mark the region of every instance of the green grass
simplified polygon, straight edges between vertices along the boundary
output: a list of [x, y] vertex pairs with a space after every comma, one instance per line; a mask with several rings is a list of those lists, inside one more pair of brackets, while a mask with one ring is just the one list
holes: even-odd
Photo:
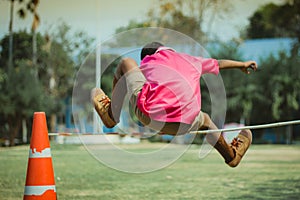
[[[105, 166], [95, 159], [86, 151], [84, 147], [77, 145], [63, 145], [51, 144], [51, 150], [56, 180], [57, 195], [59, 200], [82, 199], [105, 199], [110, 200], [114, 199], [131, 200], [150, 199], [157, 200], [170, 199], [174, 200], [195, 199], [289, 199], [300, 199], [300, 146], [268, 145], [252, 145], [249, 151], [239, 166], [233, 169], [224, 164], [220, 156], [214, 151], [209, 154], [205, 159], [198, 160], [199, 146], [193, 146], [179, 159], [171, 165], [163, 169], [153, 172], [145, 174], [130, 174], [114, 170]], [[13, 199], [22, 199], [24, 190], [27, 166], [29, 145], [10, 148], [0, 148], [0, 199], [4, 200]], [[133, 145], [135, 151], [139, 149], [144, 150], [154, 148], [151, 144], [140, 144], [138, 145]]]

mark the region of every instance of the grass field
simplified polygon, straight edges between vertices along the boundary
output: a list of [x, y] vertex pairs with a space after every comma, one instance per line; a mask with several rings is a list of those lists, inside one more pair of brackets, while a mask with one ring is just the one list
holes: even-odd
[[[95, 159], [87, 152], [83, 146], [77, 145], [60, 145], [52, 143], [51, 150], [55, 173], [57, 194], [59, 200], [82, 199], [86, 200], [105, 199], [110, 200], [115, 199], [130, 200], [151, 199], [155, 200], [172, 199], [172, 200], [197, 199], [300, 199], [300, 146], [270, 145], [252, 145], [249, 151], [241, 164], [236, 169], [229, 168], [215, 151], [211, 152], [205, 159], [198, 159], [199, 146], [191, 146], [189, 150], [179, 159], [171, 165], [161, 170], [145, 174], [130, 174], [114, 170], [105, 166]], [[21, 146], [10, 148], [0, 148], [0, 200], [22, 199], [24, 190], [28, 157], [29, 146]], [[132, 147], [137, 149], [153, 148], [152, 144], [143, 144], [133, 145]]]

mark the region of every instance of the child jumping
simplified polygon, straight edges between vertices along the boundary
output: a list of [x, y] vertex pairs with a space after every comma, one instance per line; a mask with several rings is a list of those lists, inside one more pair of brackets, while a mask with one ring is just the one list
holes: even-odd
[[[97, 112], [106, 127], [111, 128], [115, 126], [119, 121], [120, 112], [125, 95], [129, 93], [130, 103], [138, 119], [142, 124], [163, 134], [167, 134], [174, 135], [187, 133], [191, 131], [207, 129], [218, 129], [211, 119], [209, 115], [201, 110], [201, 104], [200, 79], [202, 74], [210, 73], [218, 75], [219, 70], [237, 68], [248, 75], [251, 72], [247, 69], [257, 70], [257, 65], [255, 61], [250, 61], [242, 62], [230, 60], [218, 60], [211, 58], [207, 58], [197, 57], [178, 52], [158, 42], [153, 42], [144, 46], [141, 52], [141, 62], [140, 67], [132, 58], [123, 58], [119, 64], [114, 77], [113, 83], [112, 102], [109, 98], [101, 89], [95, 88], [92, 92], [92, 101]], [[213, 133], [206, 136], [208, 143], [214, 147], [221, 155], [230, 167], [236, 167], [240, 162], [252, 142], [252, 133], [249, 129], [241, 131], [237, 137], [229, 145], [225, 140], [221, 133]]]

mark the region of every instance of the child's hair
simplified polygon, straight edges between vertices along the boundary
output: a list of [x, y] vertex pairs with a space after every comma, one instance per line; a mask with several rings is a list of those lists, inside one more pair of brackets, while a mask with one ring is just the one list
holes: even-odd
[[141, 53], [141, 60], [143, 60], [143, 58], [147, 55], [151, 55], [155, 53], [159, 47], [164, 46], [164, 45], [158, 42], [152, 42], [147, 44], [142, 48]]

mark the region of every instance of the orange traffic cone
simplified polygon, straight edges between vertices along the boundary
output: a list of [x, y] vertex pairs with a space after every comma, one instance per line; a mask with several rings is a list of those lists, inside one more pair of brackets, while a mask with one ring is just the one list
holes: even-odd
[[34, 115], [31, 140], [30, 145], [28, 164], [27, 171], [26, 181], [24, 193], [24, 200], [34, 200], [38, 199], [49, 200], [57, 200], [56, 192], [54, 174], [50, 149], [50, 145], [48, 136], [48, 132], [46, 120], [46, 116], [44, 112], [35, 112]]

